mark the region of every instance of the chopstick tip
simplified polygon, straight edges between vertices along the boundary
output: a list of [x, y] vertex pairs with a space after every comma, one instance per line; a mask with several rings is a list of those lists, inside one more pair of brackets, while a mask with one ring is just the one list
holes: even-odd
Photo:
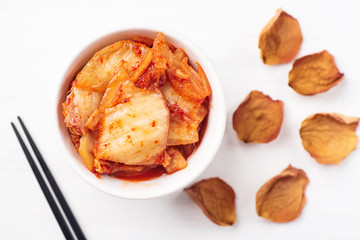
[[15, 133], [17, 133], [17, 129], [14, 123], [12, 121], [11, 123], [12, 129], [13, 129]]

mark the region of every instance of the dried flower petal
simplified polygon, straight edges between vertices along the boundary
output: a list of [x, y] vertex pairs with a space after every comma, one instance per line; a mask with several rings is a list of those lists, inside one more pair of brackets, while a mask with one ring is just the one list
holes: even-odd
[[202, 180], [196, 183], [189, 188], [185, 189], [185, 190], [193, 200], [197, 204], [200, 206], [204, 213], [210, 220], [219, 225], [233, 225], [236, 219], [235, 206], [235, 194], [232, 188], [220, 178], [216, 177]]
[[303, 121], [300, 130], [300, 135], [302, 139], [302, 143], [306, 151], [308, 151], [312, 157], [316, 159], [318, 163], [325, 164], [338, 164], [352, 152], [356, 147], [358, 140], [358, 138], [355, 132], [359, 122], [359, 118], [351, 117], [347, 117], [343, 115], [334, 113], [333, 114], [325, 113], [318, 113], [309, 117]]
[[309, 180], [303, 170], [295, 168], [290, 165], [278, 175], [271, 179], [260, 188], [256, 195], [256, 210], [258, 215], [274, 222], [289, 222], [299, 217], [306, 202], [305, 190]]
[[317, 53], [305, 56], [299, 59], [294, 62], [293, 67], [289, 74], [289, 86], [294, 89], [298, 93], [304, 95], [313, 95], [318, 93], [327, 91], [331, 88], [339, 83], [343, 79], [344, 75], [343, 73], [340, 73], [335, 63], [334, 58], [328, 51], [324, 50], [324, 51]]
[[275, 15], [262, 30], [260, 34], [259, 41], [258, 45], [261, 51], [261, 58], [264, 64], [272, 65], [285, 63], [289, 62], [296, 56], [300, 49], [302, 42], [302, 35], [301, 31], [300, 26], [297, 20], [285, 12], [280, 9], [278, 9]]
[[275, 139], [278, 135], [280, 131], [283, 119], [283, 102], [279, 100], [273, 101], [268, 95], [264, 95], [262, 92], [256, 91], [252, 91], [247, 97], [239, 106], [233, 115], [233, 127], [237, 133], [239, 139], [246, 143], [250, 142], [255, 143], [267, 143]]

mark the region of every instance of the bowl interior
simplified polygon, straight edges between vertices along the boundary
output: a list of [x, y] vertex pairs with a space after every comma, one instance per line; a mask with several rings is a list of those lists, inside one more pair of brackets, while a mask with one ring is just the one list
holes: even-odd
[[162, 31], [165, 35], [167, 41], [171, 42], [175, 47], [181, 47], [185, 50], [193, 64], [195, 62], [199, 62], [203, 68], [207, 76], [213, 91], [210, 104], [210, 109], [207, 126], [201, 143], [193, 155], [188, 158], [188, 167], [170, 175], [164, 175], [156, 179], [140, 182], [134, 182], [112, 178], [113, 177], [103, 176], [99, 179], [87, 169], [80, 156], [77, 152], [71, 140], [64, 123], [64, 118], [62, 112], [62, 105], [72, 82], [76, 75], [97, 51], [108, 45], [120, 40], [128, 39], [132, 36], [142, 36], [154, 38], [159, 30], [147, 29], [131, 29], [116, 32], [103, 37], [90, 44], [77, 55], [65, 71], [63, 76], [57, 89], [56, 106], [56, 133], [61, 150], [70, 164], [84, 180], [93, 186], [109, 194], [120, 197], [134, 199], [143, 199], [162, 196], [183, 188], [190, 183], [204, 171], [213, 158], [220, 145], [224, 133], [226, 113], [224, 99], [221, 86], [217, 76], [209, 61], [199, 49], [186, 39], [178, 34], [167, 31]]

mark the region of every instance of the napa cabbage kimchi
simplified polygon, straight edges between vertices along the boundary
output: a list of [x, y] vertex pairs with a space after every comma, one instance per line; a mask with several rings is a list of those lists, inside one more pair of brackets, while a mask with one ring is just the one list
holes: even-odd
[[197, 62], [195, 68], [190, 65], [186, 52], [181, 48], [177, 48], [165, 40], [164, 34], [160, 33], [155, 38], [135, 37], [114, 43], [102, 49], [95, 54], [76, 76], [72, 83], [71, 88], [62, 106], [65, 124], [68, 129], [72, 141], [88, 169], [97, 175], [106, 174], [115, 177], [136, 180], [147, 180], [164, 174], [170, 174], [187, 167], [187, 160], [199, 143], [205, 127], [206, 119], [209, 109], [209, 98], [211, 94], [211, 88], [205, 73]]

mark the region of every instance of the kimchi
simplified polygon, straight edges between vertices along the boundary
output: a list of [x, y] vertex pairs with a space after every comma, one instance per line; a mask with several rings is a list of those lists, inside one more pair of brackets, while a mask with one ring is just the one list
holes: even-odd
[[68, 129], [71, 139], [84, 162], [87, 168], [98, 176], [104, 174], [120, 178], [143, 180], [153, 178], [164, 174], [171, 174], [187, 167], [187, 159], [199, 144], [209, 109], [209, 98], [211, 94], [211, 88], [205, 73], [198, 62], [195, 67], [190, 65], [186, 52], [181, 48], [177, 48], [166, 41], [163, 34], [159, 33], [154, 40], [142, 37], [134, 37], [129, 40], [120, 41], [103, 48], [95, 54], [76, 76], [72, 83], [71, 88], [62, 106], [65, 124]]

